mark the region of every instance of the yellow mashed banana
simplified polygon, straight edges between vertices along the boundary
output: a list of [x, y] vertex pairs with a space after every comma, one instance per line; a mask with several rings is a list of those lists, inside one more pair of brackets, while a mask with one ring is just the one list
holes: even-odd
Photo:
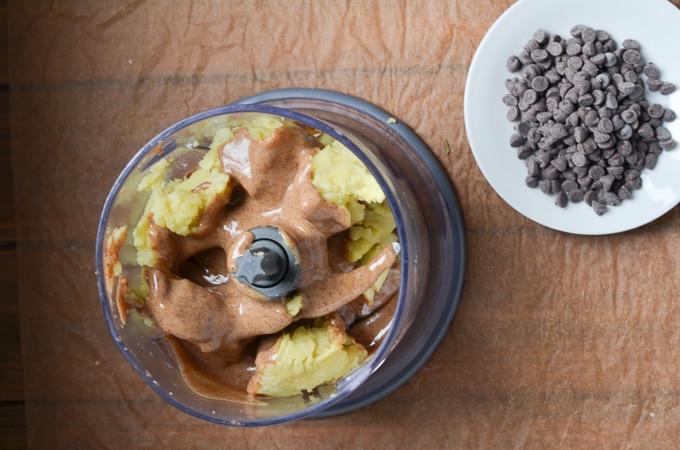
[[338, 141], [333, 141], [314, 156], [312, 162], [313, 171], [312, 182], [324, 199], [347, 208], [353, 224], [363, 220], [365, 209], [364, 203], [382, 203], [385, 199], [385, 195], [377, 181], [362, 162], [348, 149]]
[[367, 350], [337, 326], [327, 324], [320, 327], [299, 327], [288, 333], [284, 333], [270, 350], [259, 354], [256, 360], [257, 375], [252, 378], [248, 386], [248, 392], [253, 395], [264, 395], [274, 397], [284, 397], [298, 394], [303, 391], [310, 391], [319, 386], [336, 382], [361, 364], [367, 356]]
[[150, 219], [160, 226], [168, 229], [181, 236], [186, 236], [197, 231], [202, 217], [208, 207], [219, 197], [224, 197], [230, 194], [229, 176], [221, 171], [217, 155], [217, 147], [207, 152], [199, 164], [198, 169], [185, 178], [166, 181], [166, 174], [170, 164], [167, 160], [163, 160], [151, 167], [150, 171], [141, 181], [138, 187], [139, 191], [151, 191], [143, 216], [133, 232], [134, 244], [138, 251], [137, 261], [141, 266], [152, 266], [155, 262], [155, 254], [149, 243], [148, 228]]

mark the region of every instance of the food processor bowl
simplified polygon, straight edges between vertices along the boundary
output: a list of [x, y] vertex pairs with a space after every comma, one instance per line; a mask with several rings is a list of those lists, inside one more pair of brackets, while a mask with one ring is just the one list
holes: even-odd
[[[242, 99], [232, 104], [199, 113], [177, 122], [153, 138], [131, 159], [114, 184], [105, 202], [97, 234], [96, 261], [98, 288], [107, 326], [117, 346], [130, 364], [153, 390], [170, 404], [191, 415], [218, 424], [247, 427], [279, 424], [306, 418], [322, 418], [355, 410], [381, 399], [402, 385], [425, 364], [446, 332], [456, 310], [462, 287], [465, 262], [465, 244], [462, 220], [451, 182], [437, 160], [420, 138], [404, 124], [383, 110], [358, 98], [332, 91], [313, 89], [280, 89]], [[245, 113], [268, 114], [289, 119], [329, 135], [353, 152], [372, 174], [384, 192], [395, 219], [400, 248], [401, 272], [400, 288], [393, 319], [380, 344], [359, 367], [334, 384], [318, 388], [313, 396], [303, 395], [262, 399], [256, 402], [240, 402], [213, 399], [197, 394], [185, 383], [175, 355], [163, 331], [139, 317], [120, 318], [114, 287], [104, 277], [107, 239], [115, 228], [127, 225], [132, 229], [142, 215], [145, 202], [137, 187], [146, 170], [162, 158], [192, 149], [193, 133], [197, 126], [204, 130], [220, 124], [227, 117]], [[120, 259], [127, 272], [141, 271], [131, 256], [134, 249], [128, 241], [120, 250]]]

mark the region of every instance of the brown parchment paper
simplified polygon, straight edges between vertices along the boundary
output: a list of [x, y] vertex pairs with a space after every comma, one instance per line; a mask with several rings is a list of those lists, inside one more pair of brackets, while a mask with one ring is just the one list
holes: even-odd
[[[512, 210], [490, 187], [475, 164], [464, 133], [463, 98], [467, 69], [477, 46], [492, 22], [513, 2], [509, 0], [395, 1], [285, 0], [280, 2], [215, 0], [18, 0], [9, 2], [12, 141], [18, 235], [19, 279], [29, 445], [37, 448], [677, 448], [680, 431], [680, 301], [680, 214], [678, 207], [646, 227], [613, 236], [585, 237], [560, 233], [535, 224]], [[112, 342], [104, 323], [94, 279], [94, 243], [98, 218], [107, 192], [125, 163], [149, 138], [182, 117], [256, 93], [282, 87], [318, 87], [341, 91], [377, 104], [411, 126], [435, 152], [451, 178], [462, 209], [468, 249], [464, 289], [456, 318], [428, 364], [403, 386], [380, 402], [346, 415], [261, 429], [237, 429], [210, 424], [188, 416], [163, 402], [127, 364]]]

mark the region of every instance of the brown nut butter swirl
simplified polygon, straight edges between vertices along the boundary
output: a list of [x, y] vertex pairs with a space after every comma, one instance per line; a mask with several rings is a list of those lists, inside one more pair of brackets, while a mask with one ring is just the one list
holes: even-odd
[[[388, 246], [378, 253], [370, 263], [359, 267], [338, 267], [329, 258], [329, 238], [351, 226], [349, 214], [345, 208], [323, 199], [312, 183], [312, 157], [319, 149], [319, 143], [311, 134], [297, 127], [280, 127], [269, 137], [261, 141], [252, 138], [245, 128], [236, 130], [234, 140], [224, 145], [219, 153], [222, 170], [229, 175], [233, 189], [223, 198], [218, 198], [202, 217], [198, 233], [184, 237], [156, 225], [151, 216], [149, 232], [152, 247], [158, 256], [156, 265], [145, 272], [150, 291], [146, 305], [158, 325], [167, 333], [196, 345], [204, 352], [218, 352], [225, 360], [236, 361], [240, 359], [244, 348], [257, 337], [278, 332], [297, 320], [324, 316], [350, 303], [368, 289], [385, 270], [395, 265], [396, 253], [392, 246]], [[302, 295], [302, 309], [293, 317], [286, 309], [284, 299], [264, 300], [239, 288], [237, 280], [229, 274], [236, 246], [250, 230], [262, 226], [274, 226], [289, 236], [295, 249], [302, 275], [297, 292]], [[198, 283], [196, 272], [206, 272], [220, 274], [218, 283]], [[201, 264], [194, 263], [197, 255], [207, 255]]]

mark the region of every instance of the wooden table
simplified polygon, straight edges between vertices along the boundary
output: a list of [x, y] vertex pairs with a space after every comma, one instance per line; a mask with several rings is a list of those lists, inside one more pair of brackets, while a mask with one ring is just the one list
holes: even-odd
[[[8, 18], [9, 65], [0, 45], [0, 373], [0, 448], [268, 448], [677, 448], [680, 435], [680, 326], [680, 212], [678, 208], [640, 229], [615, 235], [595, 237], [569, 235], [543, 227], [519, 215], [494, 192], [476, 165], [466, 138], [463, 116], [464, 84], [473, 52], [490, 26], [514, 1], [332, 1], [292, 0], [286, 2], [85, 0], [65, 1], [0, 2], [0, 19]], [[263, 91], [293, 86], [336, 89], [379, 105], [413, 128], [435, 153], [451, 178], [462, 209], [468, 248], [465, 281], [460, 305], [451, 327], [427, 364], [401, 388], [380, 401], [347, 415], [262, 429], [240, 429], [213, 425], [188, 416], [163, 402], [127, 364], [106, 330], [94, 279], [94, 246], [97, 223], [106, 194], [127, 160], [152, 136], [181, 117]], [[19, 310], [23, 360], [19, 357]], [[535, 30], [517, 30], [529, 36]], [[8, 148], [11, 121], [11, 156]]]
[[7, 2], [3, 0], [0, 4], [0, 448], [22, 448], [26, 446], [26, 433], [24, 409], [24, 395], [19, 322], [19, 307], [17, 285], [15, 224], [14, 214], [13, 185], [11, 162], [9, 102], [9, 82], [7, 28]]

